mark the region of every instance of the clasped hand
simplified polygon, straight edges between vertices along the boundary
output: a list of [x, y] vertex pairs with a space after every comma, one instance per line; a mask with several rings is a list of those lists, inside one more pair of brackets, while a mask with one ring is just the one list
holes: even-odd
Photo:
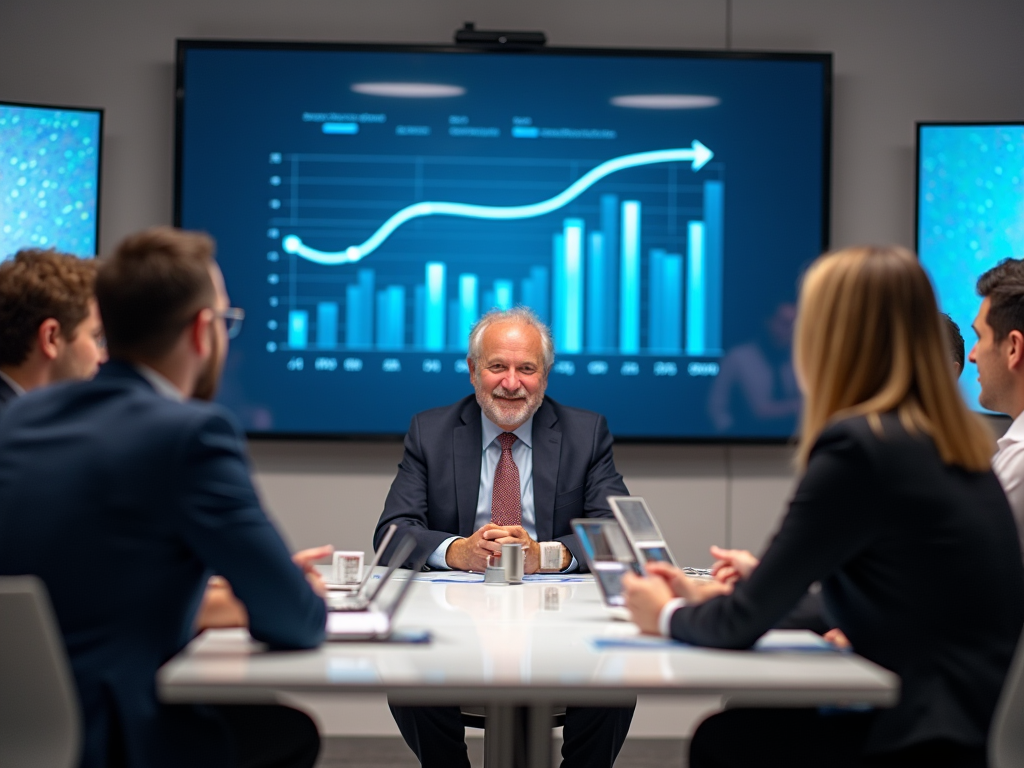
[[487, 557], [500, 557], [502, 544], [521, 543], [524, 555], [524, 572], [528, 574], [536, 573], [540, 567], [540, 547], [522, 526], [499, 526], [492, 523], [488, 523], [466, 538], [454, 540], [446, 552], [446, 562], [448, 566], [459, 570], [483, 572], [487, 566]]

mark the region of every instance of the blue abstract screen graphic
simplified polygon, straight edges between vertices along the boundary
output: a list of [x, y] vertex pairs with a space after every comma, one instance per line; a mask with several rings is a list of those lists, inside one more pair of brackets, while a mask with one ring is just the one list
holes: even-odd
[[305, 46], [184, 42], [179, 45], [178, 224], [214, 235], [232, 302], [247, 311], [247, 327], [232, 343], [220, 397], [254, 434], [320, 435], [403, 434], [414, 412], [452, 403], [473, 391], [466, 359], [470, 329], [490, 309], [526, 305], [551, 327], [556, 354], [547, 392], [562, 403], [603, 412], [617, 438], [784, 439], [793, 434], [800, 403], [789, 357], [798, 273], [825, 245], [830, 59], [826, 56], [721, 56], [557, 49], [515, 53], [391, 47]]
[[[948, 313], [960, 327], [968, 350], [976, 338], [970, 327], [982, 302], [975, 289], [979, 276], [1006, 258], [1024, 258], [1024, 124], [919, 125], [918, 212], [918, 251], [922, 263], [932, 279], [942, 311]], [[961, 391], [969, 405], [981, 411], [976, 366], [968, 361], [960, 378]]]
[[94, 256], [97, 252], [98, 204], [102, 113], [97, 110], [87, 110], [7, 104], [0, 102], [0, 261], [25, 248], [50, 248], [80, 256]]

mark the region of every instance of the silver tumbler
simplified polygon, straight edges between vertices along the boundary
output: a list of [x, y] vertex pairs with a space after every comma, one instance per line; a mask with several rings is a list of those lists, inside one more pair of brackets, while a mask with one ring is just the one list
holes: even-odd
[[524, 556], [521, 544], [513, 543], [502, 545], [501, 564], [504, 569], [505, 575], [505, 579], [508, 584], [520, 584], [523, 582], [524, 568]]

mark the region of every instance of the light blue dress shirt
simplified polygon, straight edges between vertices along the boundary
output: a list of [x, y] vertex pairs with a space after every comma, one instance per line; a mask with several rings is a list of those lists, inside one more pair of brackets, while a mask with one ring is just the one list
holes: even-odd
[[[532, 428], [533, 416], [513, 432], [517, 437], [511, 448], [512, 458], [519, 471], [521, 502], [521, 524], [532, 539], [537, 539], [533, 483]], [[491, 511], [494, 476], [501, 454], [500, 436], [505, 430], [495, 424], [482, 413], [482, 454], [480, 479], [474, 531], [491, 522]], [[450, 570], [446, 563], [446, 552], [451, 543], [461, 537], [452, 536], [441, 543], [429, 557], [427, 563], [431, 568]], [[574, 557], [567, 571], [575, 570], [576, 564]]]

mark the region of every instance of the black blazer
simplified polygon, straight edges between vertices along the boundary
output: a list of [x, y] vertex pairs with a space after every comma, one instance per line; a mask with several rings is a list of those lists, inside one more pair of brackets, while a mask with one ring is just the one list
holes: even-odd
[[9, 405], [19, 396], [4, 379], [0, 377], [0, 416], [2, 416], [8, 405]]
[[0, 574], [39, 574], [49, 591], [71, 663], [84, 718], [82, 768], [97, 768], [110, 763], [113, 738], [122, 739], [129, 766], [222, 766], [235, 764], [223, 725], [205, 708], [159, 704], [155, 684], [156, 670], [192, 638], [194, 616], [210, 574], [223, 574], [248, 610], [252, 636], [278, 647], [307, 648], [321, 643], [325, 624], [325, 603], [314, 594], [263, 510], [251, 482], [241, 434], [230, 415], [218, 406], [196, 402], [179, 403], [160, 396], [133, 368], [112, 361], [90, 382], [59, 384], [28, 393], [7, 409], [0, 434]]
[[[416, 535], [420, 551], [431, 553], [450, 536], [468, 537], [474, 532], [482, 457], [482, 414], [473, 394], [452, 405], [415, 414], [405, 439], [405, 451], [374, 536], [375, 547], [387, 526], [394, 522]], [[604, 416], [588, 411], [562, 406], [547, 396], [533, 418], [533, 483], [538, 541], [559, 541], [571, 551], [582, 569], [585, 561], [569, 522], [576, 517], [612, 517], [606, 497], [629, 494], [613, 462], [613, 441]]]
[[868, 752], [890, 751], [940, 737], [974, 747], [984, 747], [992, 714], [1024, 622], [1024, 569], [1013, 516], [993, 472], [972, 473], [944, 464], [930, 438], [906, 432], [895, 415], [882, 416], [883, 436], [876, 434], [863, 416], [842, 421], [827, 428], [815, 445], [808, 466], [780, 528], [749, 581], [739, 583], [733, 594], [676, 611], [671, 619], [671, 635], [680, 640], [713, 647], [746, 648], [788, 612], [818, 579], [827, 612], [861, 655], [899, 674], [903, 684], [898, 706], [878, 713], [867, 743]]

